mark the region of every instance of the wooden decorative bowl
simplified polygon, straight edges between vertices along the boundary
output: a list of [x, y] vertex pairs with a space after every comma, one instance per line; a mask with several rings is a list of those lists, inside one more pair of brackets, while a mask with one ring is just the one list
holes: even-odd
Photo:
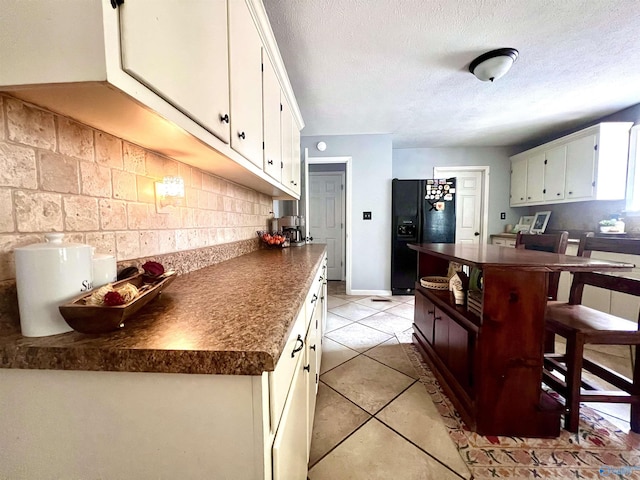
[[65, 320], [74, 330], [84, 333], [104, 333], [122, 328], [128, 319], [160, 294], [177, 276], [174, 272], [167, 272], [155, 283], [144, 283], [143, 274], [139, 274], [133, 277], [113, 283], [114, 288], [130, 282], [141, 291], [140, 295], [130, 302], [126, 304], [116, 306], [94, 305], [85, 304], [86, 299], [91, 296], [93, 292], [88, 292], [63, 305], [59, 306], [59, 310]]
[[427, 276], [420, 279], [420, 284], [424, 287], [428, 289], [441, 290], [449, 290], [449, 280], [447, 277], [437, 276]]

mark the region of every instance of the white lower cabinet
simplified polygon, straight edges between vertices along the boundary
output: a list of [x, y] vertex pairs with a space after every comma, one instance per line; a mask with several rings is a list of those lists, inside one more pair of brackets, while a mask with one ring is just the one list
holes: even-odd
[[[280, 392], [288, 392], [282, 415], [272, 425], [277, 425], [273, 447], [273, 480], [305, 479], [306, 475], [311, 441], [320, 368], [322, 326], [324, 321], [326, 292], [325, 258], [315, 276], [293, 332], [289, 337], [291, 341], [295, 335], [296, 345], [291, 356], [286, 349], [271, 377], [277, 377], [277, 382], [272, 382], [278, 390], [272, 390], [271, 398], [281, 398]], [[283, 381], [287, 378], [280, 368], [282, 364], [288, 370], [293, 357], [296, 364], [290, 386], [285, 391]], [[301, 322], [305, 328], [302, 342], [298, 333]]]
[[516, 242], [515, 238], [493, 237], [492, 236], [491, 243], [493, 245], [511, 247], [515, 247], [515, 242]]
[[[326, 309], [325, 256], [316, 274], [274, 371], [255, 375], [193, 374], [165, 373], [11, 369], [0, 369], [0, 411], [12, 414], [0, 416], [0, 428], [5, 438], [12, 438], [0, 450], [0, 478], [96, 478], [97, 472], [101, 478], [135, 479], [143, 478], [199, 480], [205, 478], [243, 480], [304, 480], [306, 476], [321, 351], [320, 342]], [[79, 458], [92, 460], [79, 462]]]
[[287, 401], [277, 433], [274, 440], [272, 453], [273, 459], [273, 480], [305, 479], [307, 472], [308, 454], [306, 437], [307, 437], [308, 396], [306, 372], [304, 368], [304, 356], [300, 356], [297, 362]]
[[[633, 321], [638, 321], [638, 313], [640, 306], [640, 298], [626, 294], [603, 289], [591, 286], [585, 286], [583, 291], [582, 304], [591, 308], [627, 319]], [[640, 260], [637, 256], [603, 252], [593, 252], [591, 257], [597, 259], [630, 263], [640, 266]], [[558, 294], [558, 301], [567, 302], [569, 298], [571, 284], [573, 277], [569, 272], [561, 272]], [[640, 278], [640, 267], [636, 267], [630, 272], [610, 273], [616, 275], [634, 278]], [[574, 244], [567, 247], [566, 255], [576, 255], [578, 247], [579, 246]]]

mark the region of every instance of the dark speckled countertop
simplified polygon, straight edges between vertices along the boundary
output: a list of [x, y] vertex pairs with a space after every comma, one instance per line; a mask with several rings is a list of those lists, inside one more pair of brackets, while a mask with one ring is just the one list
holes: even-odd
[[274, 250], [260, 250], [180, 276], [155, 300], [146, 306], [120, 330], [108, 334], [92, 335], [73, 332], [48, 337], [28, 338], [21, 335], [18, 326], [0, 335], [0, 368], [216, 374], [256, 375], [273, 370], [306, 297], [325, 251], [324, 244]]

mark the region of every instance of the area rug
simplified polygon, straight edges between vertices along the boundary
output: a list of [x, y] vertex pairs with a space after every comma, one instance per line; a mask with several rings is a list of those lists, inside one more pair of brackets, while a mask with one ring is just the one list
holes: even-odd
[[475, 479], [604, 479], [640, 479], [640, 435], [624, 432], [606, 420], [596, 411], [586, 406], [581, 407], [579, 430], [577, 434], [562, 430], [560, 437], [553, 439], [541, 439], [497, 436], [482, 436], [468, 430], [458, 413], [444, 393], [435, 377], [414, 345], [404, 335], [398, 339], [419, 375], [420, 380], [425, 386], [441, 416], [450, 436]]

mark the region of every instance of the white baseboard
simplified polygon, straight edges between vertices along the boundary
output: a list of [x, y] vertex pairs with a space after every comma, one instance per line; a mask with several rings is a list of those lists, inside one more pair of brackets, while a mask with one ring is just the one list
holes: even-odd
[[347, 295], [368, 296], [391, 296], [392, 294], [393, 293], [389, 290], [350, 290], [352, 291], [347, 291]]

